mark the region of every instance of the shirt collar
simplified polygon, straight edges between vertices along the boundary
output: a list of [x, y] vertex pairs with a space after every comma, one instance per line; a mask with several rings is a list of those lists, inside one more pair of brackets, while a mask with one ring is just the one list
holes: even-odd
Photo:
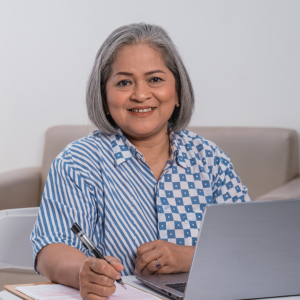
[[[134, 156], [138, 158], [145, 163], [145, 160], [141, 152], [136, 149], [126, 137], [119, 127], [117, 127], [117, 134], [109, 136], [111, 143], [113, 151], [115, 163], [115, 167], [130, 159]], [[180, 144], [177, 139], [176, 134], [172, 130], [170, 125], [168, 124], [169, 135], [170, 145], [170, 161], [172, 166], [176, 159], [177, 164], [183, 167], [183, 168], [187, 168], [184, 157], [180, 149]]]
[[169, 124], [169, 138], [171, 147], [171, 151], [170, 157], [172, 166], [175, 161], [177, 162], [177, 164], [186, 169], [187, 167], [186, 162], [185, 164], [185, 159], [182, 153], [179, 140], [177, 138], [177, 134], [173, 132]]
[[117, 166], [128, 160], [132, 158], [132, 156], [136, 156], [139, 155], [141, 159], [144, 159], [142, 154], [134, 147], [126, 137], [118, 126], [116, 127], [117, 131], [117, 135], [111, 135], [109, 136], [111, 143], [113, 151], [115, 163], [115, 166]]

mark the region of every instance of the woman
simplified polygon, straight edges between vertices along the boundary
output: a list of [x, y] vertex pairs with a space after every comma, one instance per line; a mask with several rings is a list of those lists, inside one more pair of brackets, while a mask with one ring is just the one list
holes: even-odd
[[[36, 270], [53, 281], [79, 288], [83, 299], [104, 299], [115, 292], [114, 280], [121, 275], [188, 272], [190, 267], [204, 208], [209, 203], [226, 203], [250, 201], [246, 188], [242, 184], [229, 159], [216, 145], [184, 129], [190, 120], [194, 104], [193, 91], [189, 77], [174, 44], [163, 29], [158, 26], [141, 23], [121, 27], [114, 31], [107, 39], [98, 52], [90, 78], [87, 91], [87, 107], [89, 117], [98, 130], [66, 147], [52, 164], [44, 192], [39, 216], [31, 235]], [[76, 221], [112, 264], [92, 257], [69, 229]]]

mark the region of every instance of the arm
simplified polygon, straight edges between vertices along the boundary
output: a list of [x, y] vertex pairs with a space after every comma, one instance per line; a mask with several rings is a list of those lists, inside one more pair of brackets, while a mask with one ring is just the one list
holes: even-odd
[[[117, 259], [107, 258], [113, 263], [113, 267], [103, 260], [100, 260], [93, 257], [86, 258], [92, 254], [85, 249], [76, 236], [72, 233], [70, 229], [73, 223], [77, 222], [83, 229], [91, 240], [100, 248], [99, 239], [101, 233], [94, 229], [97, 222], [102, 222], [102, 214], [101, 209], [97, 210], [97, 200], [95, 197], [95, 187], [86, 183], [86, 179], [88, 179], [88, 169], [83, 173], [73, 159], [72, 154], [67, 149], [62, 156], [55, 159], [51, 167], [46, 184], [38, 217], [31, 236], [31, 240], [33, 247], [35, 265], [36, 271], [39, 271], [53, 281], [80, 289], [80, 293], [83, 299], [105, 299], [115, 291], [114, 279], [120, 276], [119, 272], [124, 268]], [[99, 185], [101, 188], [101, 181]]]
[[39, 272], [40, 273], [50, 279], [51, 281], [59, 283], [79, 289], [79, 272], [82, 265], [87, 258], [86, 255], [79, 250], [73, 247], [63, 244], [56, 243], [45, 246], [38, 254], [36, 260], [36, 267]]
[[234, 169], [230, 159], [219, 147], [216, 147], [215, 152], [215, 157], [214, 159], [215, 163], [212, 174], [214, 179], [212, 182], [213, 200], [214, 203], [228, 203], [243, 202], [247, 202], [251, 201], [251, 200], [248, 194], [248, 189], [242, 184], [241, 180], [238, 175]]

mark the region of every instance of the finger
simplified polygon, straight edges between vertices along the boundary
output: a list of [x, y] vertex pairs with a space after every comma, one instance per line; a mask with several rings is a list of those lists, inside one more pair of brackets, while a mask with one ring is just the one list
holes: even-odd
[[168, 266], [166, 266], [168, 265], [164, 266], [160, 268], [154, 273], [152, 274], [170, 274], [172, 273], [172, 269]]
[[115, 280], [120, 278], [120, 273], [114, 269], [114, 267], [104, 260], [99, 259], [94, 257], [88, 259], [88, 262], [91, 270], [101, 275], [104, 275], [111, 278]]
[[162, 255], [161, 251], [159, 250], [152, 250], [143, 254], [137, 262], [135, 268], [136, 275], [137, 274], [141, 274], [144, 269], [150, 262], [155, 260], [156, 259], [161, 257]]
[[91, 270], [87, 275], [86, 278], [88, 282], [96, 284], [103, 286], [107, 286], [110, 287], [114, 285], [115, 281], [115, 280], [109, 277], [96, 273]]
[[141, 256], [145, 253], [150, 251], [154, 249], [158, 241], [151, 241], [153, 242], [148, 242], [143, 244], [137, 248], [137, 259], [135, 260], [139, 260]]
[[156, 260], [161, 264], [161, 267], [159, 268], [158, 268], [155, 260], [153, 260], [142, 270], [141, 274], [144, 275], [150, 275], [155, 274], [159, 269], [163, 266], [165, 265], [161, 262], [163, 262], [163, 258], [161, 257]]
[[111, 296], [114, 292], [115, 294], [116, 286], [114, 285], [110, 287], [97, 285], [98, 284], [93, 284], [91, 283], [89, 287], [89, 293], [95, 294], [102, 297], [106, 297]]
[[121, 272], [124, 268], [124, 267], [121, 263], [119, 259], [111, 256], [105, 256], [105, 258], [111, 265], [112, 266], [113, 266], [116, 271]]
[[84, 285], [80, 286], [80, 294], [83, 299], [89, 299], [89, 296], [96, 295], [94, 296], [103, 297], [108, 297], [112, 295], [115, 291], [116, 290], [116, 286], [114, 285], [110, 287], [103, 286], [96, 284], [91, 283], [87, 283]]
[[118, 258], [111, 256], [104, 256], [105, 259], [111, 263], [113, 262], [121, 264], [121, 262]]

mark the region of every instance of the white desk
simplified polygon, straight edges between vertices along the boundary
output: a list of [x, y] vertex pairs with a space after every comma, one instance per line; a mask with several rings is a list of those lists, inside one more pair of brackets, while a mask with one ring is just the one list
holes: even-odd
[[23, 300], [22, 299], [18, 297], [7, 291], [1, 291], [0, 294], [0, 300], [21, 300], [19, 299]]
[[[155, 295], [162, 297], [163, 297], [168, 300], [172, 299], [171, 298], [164, 296], [162, 296], [162, 294], [157, 293], [153, 290], [144, 285], [138, 281], [135, 277], [136, 276], [123, 276], [122, 278], [124, 282], [129, 284], [132, 286], [136, 287], [145, 291], [148, 291]], [[1, 293], [0, 291], [0, 300], [19, 300], [22, 299], [6, 291], [2, 291]], [[300, 300], [300, 296], [293, 296], [289, 297], [283, 297], [277, 298], [279, 297], [273, 298], [264, 298], [264, 299], [265, 300]], [[256, 300], [263, 300], [263, 299], [255, 299]]]

